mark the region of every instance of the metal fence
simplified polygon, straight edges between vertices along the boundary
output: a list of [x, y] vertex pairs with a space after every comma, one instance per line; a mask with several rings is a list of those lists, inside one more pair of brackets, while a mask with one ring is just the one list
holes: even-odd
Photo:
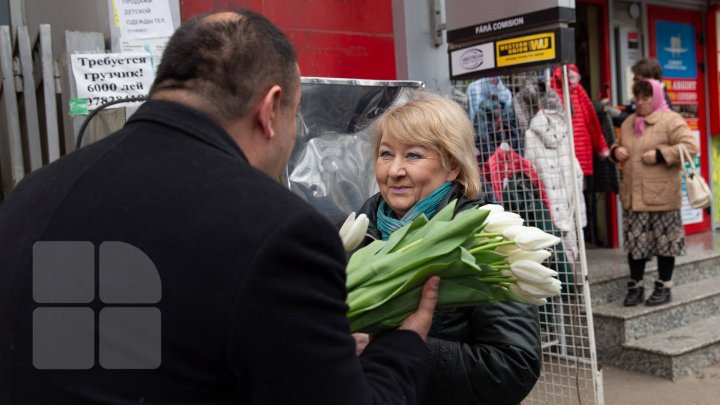
[[582, 228], [586, 224], [585, 204], [582, 191], [582, 172], [575, 158], [568, 91], [560, 82], [553, 88], [549, 69], [454, 83], [453, 98], [465, 106], [475, 127], [478, 164], [488, 198], [525, 218], [525, 225], [538, 227], [561, 238], [561, 243], [554, 248], [546, 264], [557, 271], [564, 286], [561, 295], [540, 308], [541, 332], [544, 360], [541, 378], [523, 404], [602, 404], [602, 375], [597, 366]]

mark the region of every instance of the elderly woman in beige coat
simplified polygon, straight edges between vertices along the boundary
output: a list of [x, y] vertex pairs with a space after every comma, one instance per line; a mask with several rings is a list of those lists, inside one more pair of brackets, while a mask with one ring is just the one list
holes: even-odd
[[649, 306], [660, 305], [671, 300], [672, 274], [676, 256], [685, 255], [685, 237], [680, 215], [681, 201], [681, 174], [679, 145], [683, 144], [693, 156], [697, 150], [696, 142], [691, 131], [683, 118], [668, 108], [661, 83], [652, 79], [636, 82], [633, 89], [637, 110], [622, 123], [618, 140], [611, 148], [611, 159], [622, 165], [622, 179], [620, 187], [620, 195], [623, 207], [624, 248], [628, 255], [630, 274], [627, 295], [624, 302], [625, 306], [634, 306], [644, 301], [643, 279], [646, 261], [652, 256], [658, 256], [659, 277], [654, 284], [654, 291], [645, 303]]

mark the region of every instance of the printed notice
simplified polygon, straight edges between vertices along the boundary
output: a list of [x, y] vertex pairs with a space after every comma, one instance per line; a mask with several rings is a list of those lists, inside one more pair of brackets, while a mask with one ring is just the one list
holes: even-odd
[[555, 59], [556, 55], [556, 44], [554, 32], [548, 32], [539, 34], [525, 36], [498, 41], [496, 43], [496, 65], [499, 67], [504, 67]]
[[115, 0], [122, 40], [153, 38], [168, 37], [172, 35], [174, 28], [168, 0]]
[[120, 40], [120, 50], [124, 53], [139, 53], [146, 52], [150, 54], [152, 63], [153, 71], [156, 72], [161, 60], [161, 58], [169, 38], [165, 37], [166, 38], [153, 38], [137, 40]]
[[[71, 54], [71, 63], [76, 84], [77, 98], [86, 98], [88, 102], [88, 107], [91, 111], [101, 105], [111, 101], [147, 95], [154, 79], [154, 75], [150, 55], [146, 53], [117, 53], [113, 54]], [[107, 108], [131, 107], [134, 103], [118, 103]]]

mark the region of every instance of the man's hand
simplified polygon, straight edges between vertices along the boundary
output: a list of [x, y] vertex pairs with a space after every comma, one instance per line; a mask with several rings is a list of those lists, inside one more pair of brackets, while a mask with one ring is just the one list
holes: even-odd
[[616, 160], [621, 163], [627, 161], [629, 158], [629, 154], [628, 150], [624, 147], [622, 146], [618, 146], [620, 147], [615, 148], [613, 152]]
[[425, 282], [417, 311], [406, 318], [404, 322], [397, 328], [400, 330], [410, 330], [418, 333], [423, 340], [426, 340], [432, 323], [433, 315], [438, 298], [440, 278], [437, 276], [432, 276]]
[[655, 149], [644, 152], [641, 157], [641, 158], [644, 163], [648, 165], [654, 165], [657, 161], [657, 153]]
[[353, 333], [352, 336], [355, 340], [356, 344], [356, 356], [360, 356], [365, 348], [369, 344], [370, 340], [370, 336], [368, 334], [362, 333]]

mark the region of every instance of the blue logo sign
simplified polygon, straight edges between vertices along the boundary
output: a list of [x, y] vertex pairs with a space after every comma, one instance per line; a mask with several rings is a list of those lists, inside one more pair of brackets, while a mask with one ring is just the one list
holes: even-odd
[[696, 42], [694, 25], [690, 24], [664, 21], [656, 21], [656, 46], [657, 58], [663, 69], [663, 78], [680, 78], [697, 79], [697, 64], [695, 42]]

